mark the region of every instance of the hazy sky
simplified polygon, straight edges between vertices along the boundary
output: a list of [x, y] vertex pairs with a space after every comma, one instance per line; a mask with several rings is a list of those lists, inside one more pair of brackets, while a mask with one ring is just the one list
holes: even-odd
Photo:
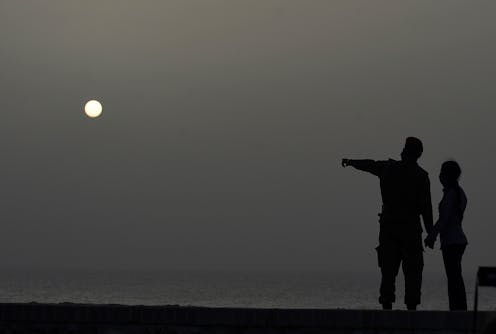
[[[464, 224], [470, 244], [465, 256], [466, 272], [473, 275], [477, 264], [495, 264], [496, 244], [495, 181], [496, 41], [496, 1], [299, 0], [221, 0], [127, 1], [122, 0], [40, 1], [0, 0], [1, 163], [0, 168], [0, 266], [223, 269], [376, 270], [377, 212], [381, 209], [377, 178], [339, 166], [340, 158], [398, 158], [406, 135], [422, 138], [426, 152], [419, 163], [430, 172], [434, 209], [441, 198], [438, 169], [445, 158], [457, 158], [464, 171], [462, 182], [470, 201]], [[84, 116], [82, 106], [91, 97], [103, 101], [104, 115], [95, 121]], [[426, 270], [443, 270], [440, 250], [426, 252]]]

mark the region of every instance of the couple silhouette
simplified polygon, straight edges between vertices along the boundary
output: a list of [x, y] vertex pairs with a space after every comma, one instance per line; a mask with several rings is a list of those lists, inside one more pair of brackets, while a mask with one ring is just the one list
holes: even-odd
[[385, 161], [342, 159], [342, 167], [351, 166], [379, 177], [381, 194], [383, 203], [380, 218], [379, 244], [376, 250], [382, 277], [381, 281], [379, 302], [384, 309], [392, 309], [392, 305], [395, 301], [395, 281], [401, 264], [405, 281], [405, 303], [408, 310], [416, 310], [421, 300], [422, 271], [424, 267], [421, 216], [428, 236], [424, 240], [425, 247], [433, 248], [438, 235], [440, 235], [442, 255], [448, 282], [449, 310], [467, 310], [466, 295], [461, 266], [462, 257], [467, 244], [467, 239], [462, 228], [462, 221], [467, 202], [466, 196], [459, 184], [461, 169], [456, 161], [447, 161], [442, 164], [439, 178], [443, 188], [443, 197], [439, 204], [439, 218], [434, 225], [433, 218], [429, 175], [417, 162], [423, 152], [423, 143], [417, 138], [408, 136], [401, 154], [401, 159]]

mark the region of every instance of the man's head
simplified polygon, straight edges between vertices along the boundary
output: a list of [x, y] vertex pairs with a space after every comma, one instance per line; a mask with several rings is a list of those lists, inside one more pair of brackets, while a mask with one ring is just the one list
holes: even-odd
[[405, 145], [401, 154], [402, 161], [415, 162], [419, 159], [422, 154], [423, 150], [423, 145], [421, 141], [417, 138], [413, 137], [408, 137], [406, 140]]

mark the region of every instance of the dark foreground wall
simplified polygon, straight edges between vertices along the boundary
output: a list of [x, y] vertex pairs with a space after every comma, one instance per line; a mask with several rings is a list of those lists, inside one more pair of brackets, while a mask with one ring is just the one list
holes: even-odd
[[[345, 310], [277, 309], [248, 309], [159, 306], [86, 305], [74, 304], [0, 304], [0, 333], [81, 333], [130, 334], [153, 333], [197, 334], [210, 333], [277, 334], [308, 333], [371, 334], [392, 333], [452, 334], [470, 333], [472, 329], [472, 312], [418, 311]], [[496, 312], [483, 312], [479, 314], [479, 331], [492, 319], [496, 319]]]

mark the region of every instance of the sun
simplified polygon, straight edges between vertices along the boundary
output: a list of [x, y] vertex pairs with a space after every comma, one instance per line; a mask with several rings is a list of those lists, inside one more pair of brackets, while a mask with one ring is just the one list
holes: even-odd
[[84, 107], [84, 111], [87, 116], [91, 118], [96, 118], [100, 116], [102, 112], [103, 108], [101, 103], [99, 101], [95, 100], [91, 100], [86, 103]]

